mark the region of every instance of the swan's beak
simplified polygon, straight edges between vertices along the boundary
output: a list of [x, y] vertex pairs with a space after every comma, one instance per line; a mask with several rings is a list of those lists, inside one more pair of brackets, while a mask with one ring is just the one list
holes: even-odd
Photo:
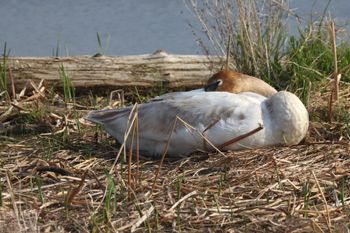
[[218, 80], [214, 82], [209, 84], [208, 85], [204, 87], [204, 90], [207, 92], [212, 91], [216, 91], [220, 83], [220, 80]]

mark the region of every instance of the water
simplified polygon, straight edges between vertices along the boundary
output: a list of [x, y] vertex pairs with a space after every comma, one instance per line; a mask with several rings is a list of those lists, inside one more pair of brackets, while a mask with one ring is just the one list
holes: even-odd
[[[51, 56], [59, 44], [59, 55], [79, 55], [88, 54], [92, 55], [100, 51], [96, 35], [97, 31], [101, 36], [103, 45], [107, 45], [106, 41], [109, 37], [109, 45], [106, 54], [111, 55], [127, 55], [151, 53], [161, 48], [170, 53], [185, 54], [203, 54], [196, 41], [187, 22], [191, 22], [196, 28], [201, 28], [195, 18], [186, 7], [182, 0], [105, 0], [101, 1], [91, 0], [0, 0], [1, 4], [0, 13], [1, 17], [0, 24], [0, 46], [2, 47], [5, 40], [11, 49], [11, 55], [20, 56]], [[312, 9], [316, 9], [313, 13], [321, 13], [328, 0], [307, 1], [303, 0], [291, 0], [290, 7], [297, 8], [296, 13], [308, 14]], [[332, 15], [343, 21], [348, 19], [348, 13], [350, 9], [350, 0], [334, 0], [329, 9]]]

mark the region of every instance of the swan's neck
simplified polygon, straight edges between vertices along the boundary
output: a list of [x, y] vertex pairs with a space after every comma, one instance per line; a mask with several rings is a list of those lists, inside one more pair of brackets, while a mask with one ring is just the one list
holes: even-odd
[[252, 92], [260, 94], [264, 96], [271, 96], [277, 93], [277, 90], [262, 80], [254, 77], [250, 77], [246, 78], [242, 78], [241, 81], [247, 90]]

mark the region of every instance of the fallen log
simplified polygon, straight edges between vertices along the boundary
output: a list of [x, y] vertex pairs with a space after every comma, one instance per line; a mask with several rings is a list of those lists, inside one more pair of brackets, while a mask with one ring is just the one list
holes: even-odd
[[8, 57], [7, 62], [8, 68], [11, 69], [12, 76], [17, 90], [23, 88], [30, 79], [37, 83], [44, 79], [47, 85], [62, 86], [62, 82], [59, 73], [59, 67], [63, 66], [65, 71], [69, 75], [74, 87], [78, 88], [111, 87], [115, 88], [140, 87], [147, 88], [162, 85], [163, 87], [175, 89], [178, 88], [194, 88], [203, 85], [213, 72], [219, 69], [220, 58], [194, 55], [178, 55], [168, 54], [163, 51], [159, 51], [149, 55], [123, 56], [83, 56], [61, 57]]

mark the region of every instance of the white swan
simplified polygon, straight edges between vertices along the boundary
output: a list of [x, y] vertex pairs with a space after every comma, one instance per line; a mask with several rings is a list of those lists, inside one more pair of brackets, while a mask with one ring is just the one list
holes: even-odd
[[[174, 121], [177, 115], [202, 133], [210, 125], [215, 122], [204, 134], [214, 145], [220, 145], [236, 137], [247, 133], [255, 129], [261, 124], [263, 129], [249, 137], [227, 146], [223, 150], [235, 150], [247, 148], [258, 148], [272, 145], [283, 144], [289, 145], [298, 144], [306, 135], [309, 123], [308, 112], [298, 97], [291, 93], [284, 91], [278, 92], [272, 96], [267, 98], [259, 94], [248, 92], [237, 94], [226, 92], [215, 92], [192, 91], [188, 92], [178, 92], [166, 94], [157, 98], [150, 102], [139, 105], [138, 109], [139, 121], [139, 148], [141, 154], [151, 156], [160, 156], [163, 152]], [[86, 117], [86, 119], [99, 124], [111, 135], [116, 138], [119, 142], [123, 142], [131, 107], [119, 109], [91, 111]], [[200, 135], [182, 124], [178, 123], [172, 135], [167, 153], [169, 156], [186, 155], [191, 153], [198, 149], [204, 150], [208, 148]], [[127, 147], [131, 146], [127, 142]]]

